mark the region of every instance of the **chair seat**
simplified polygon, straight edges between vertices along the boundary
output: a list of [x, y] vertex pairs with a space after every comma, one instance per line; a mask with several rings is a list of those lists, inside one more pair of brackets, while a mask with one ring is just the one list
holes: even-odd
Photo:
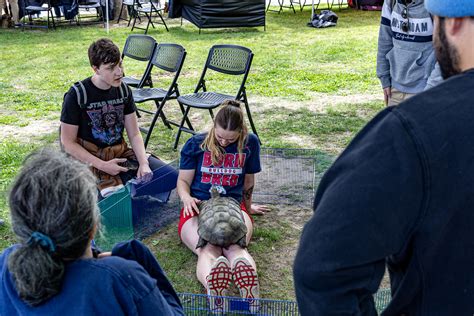
[[138, 79], [131, 77], [123, 77], [122, 80], [125, 84], [129, 86], [136, 87], [139, 85], [140, 81], [140, 79]]
[[178, 97], [178, 102], [185, 105], [192, 107], [199, 108], [210, 109], [218, 107], [220, 104], [226, 100], [235, 100], [235, 96], [211, 92], [200, 92], [202, 93], [197, 93], [185, 95]]
[[167, 92], [168, 91], [160, 88], [143, 88], [141, 89], [133, 89], [132, 91], [133, 97], [135, 102], [139, 103], [144, 102], [150, 100], [156, 100], [160, 101], [164, 99], [166, 95]]
[[84, 4], [79, 4], [79, 8], [88, 9], [93, 9], [101, 7], [101, 4], [99, 3], [88, 3]]
[[138, 7], [137, 11], [141, 13], [149, 13], [154, 12], [163, 11], [163, 8], [159, 8], [148, 6]]
[[27, 6], [25, 9], [25, 10], [30, 11], [47, 11], [51, 9], [47, 7], [38, 6], [30, 5], [32, 6]]

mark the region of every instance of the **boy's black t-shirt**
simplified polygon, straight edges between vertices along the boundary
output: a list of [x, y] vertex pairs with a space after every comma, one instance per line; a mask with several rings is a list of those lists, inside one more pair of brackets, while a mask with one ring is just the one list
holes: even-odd
[[[120, 93], [120, 88], [112, 87], [107, 90], [100, 89], [93, 84], [91, 78], [86, 78], [82, 83], [86, 92], [86, 98], [79, 101], [76, 90], [72, 87], [65, 95], [62, 108], [60, 121], [64, 123], [79, 126], [78, 133], [78, 137], [95, 144], [101, 148], [121, 143], [123, 137], [124, 123], [124, 116], [135, 112], [136, 108], [130, 88], [122, 84], [129, 91]], [[79, 106], [79, 102], [83, 103], [83, 107]]]

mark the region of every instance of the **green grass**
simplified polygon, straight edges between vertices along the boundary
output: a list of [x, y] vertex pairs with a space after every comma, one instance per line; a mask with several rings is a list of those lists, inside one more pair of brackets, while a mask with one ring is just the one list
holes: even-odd
[[[247, 84], [247, 91], [257, 129], [265, 147], [310, 148], [318, 150], [318, 173], [328, 167], [333, 158], [347, 145], [361, 127], [383, 107], [381, 99], [362, 97], [382, 93], [375, 73], [376, 48], [380, 13], [348, 10], [336, 11], [340, 19], [336, 28], [318, 29], [306, 27], [310, 14], [309, 9], [295, 14], [286, 9], [280, 14], [268, 13], [266, 31], [261, 28], [248, 28], [203, 30], [199, 36], [197, 27], [187, 23], [179, 27], [179, 20], [169, 21], [170, 33], [159, 27], [148, 32], [162, 43], [170, 42], [183, 45], [188, 53], [179, 82], [182, 94], [192, 92], [198, 80], [209, 49], [213, 44], [238, 44], [250, 48], [255, 55]], [[55, 31], [34, 31], [2, 30], [0, 37], [2, 48], [0, 59], [0, 215], [8, 223], [0, 228], [0, 250], [12, 244], [14, 239], [8, 218], [8, 210], [5, 194], [26, 155], [36, 148], [51, 144], [56, 147], [57, 131], [46, 135], [5, 133], [6, 130], [25, 131], [35, 128], [35, 122], [57, 124], [64, 94], [73, 83], [92, 74], [87, 57], [87, 49], [91, 42], [101, 37], [109, 37], [122, 48], [131, 30], [123, 25], [116, 27], [114, 23], [109, 35], [101, 26], [73, 27], [60, 27]], [[262, 293], [269, 298], [293, 298], [291, 267], [283, 264], [277, 271], [273, 268], [275, 261], [287, 260], [299, 237], [299, 231], [292, 228], [287, 219], [276, 217], [271, 221], [261, 217], [256, 220], [254, 237], [249, 249], [257, 261], [262, 282]], [[200, 293], [202, 289], [195, 276], [196, 257], [178, 241], [175, 225], [171, 226], [144, 241], [152, 248], [178, 291]], [[179, 155], [170, 148], [177, 129], [169, 130], [159, 122], [153, 134], [149, 149], [164, 159], [171, 160]], [[212, 73], [207, 82], [208, 88], [234, 93], [239, 79]], [[204, 129], [210, 122], [207, 113], [192, 112], [192, 120], [198, 129]], [[124, 59], [126, 75], [140, 76], [144, 66]], [[181, 116], [174, 100], [165, 106], [165, 113], [176, 121]], [[335, 98], [362, 95], [354, 101], [328, 102]], [[181, 145], [190, 135], [182, 135]], [[157, 84], [163, 79], [155, 76]]]

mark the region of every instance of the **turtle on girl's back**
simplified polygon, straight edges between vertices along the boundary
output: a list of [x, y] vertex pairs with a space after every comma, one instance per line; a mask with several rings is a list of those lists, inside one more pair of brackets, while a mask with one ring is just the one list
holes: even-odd
[[242, 247], [246, 247], [246, 239], [247, 229], [240, 205], [234, 198], [220, 196], [216, 187], [211, 187], [211, 198], [199, 204], [198, 232], [199, 238], [196, 248], [203, 247], [208, 243], [225, 248], [233, 244], [237, 244]]

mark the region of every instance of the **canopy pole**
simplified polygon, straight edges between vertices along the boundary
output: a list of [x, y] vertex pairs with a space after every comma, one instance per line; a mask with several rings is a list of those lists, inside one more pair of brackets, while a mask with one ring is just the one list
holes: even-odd
[[[105, 0], [106, 4], [106, 31], [108, 35], [109, 33], [109, 0]], [[314, 3], [314, 0], [313, 1]]]

